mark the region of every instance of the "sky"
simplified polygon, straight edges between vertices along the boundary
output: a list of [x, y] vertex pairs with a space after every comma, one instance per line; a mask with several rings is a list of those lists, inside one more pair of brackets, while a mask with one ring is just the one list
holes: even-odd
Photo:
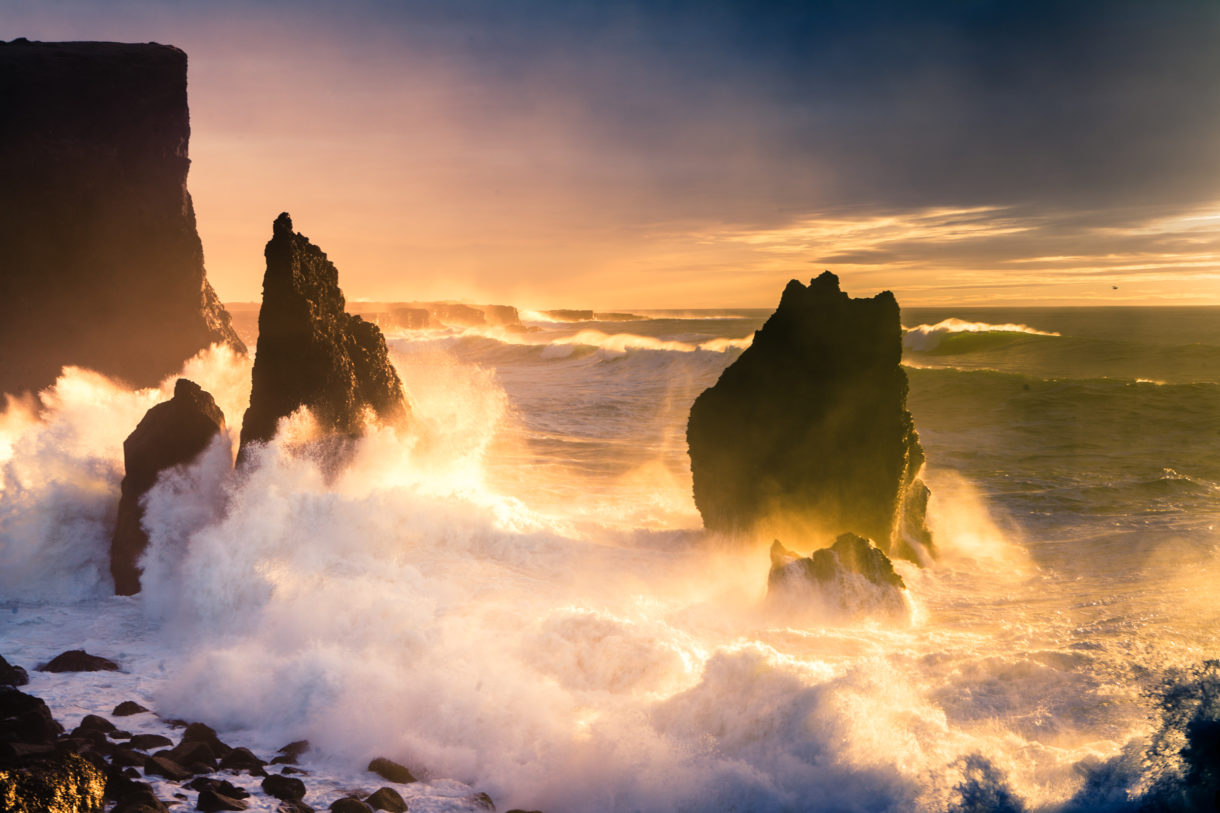
[[0, 39], [155, 41], [177, 45], [189, 53], [190, 180], [209, 279], [226, 301], [257, 301], [272, 222], [281, 210], [334, 261], [348, 299], [501, 301], [526, 307], [673, 308], [774, 306], [786, 281], [833, 270], [853, 296], [891, 289], [903, 305], [1220, 304], [1220, 0], [942, 0], [843, 0], [799, 3], [702, 0], [411, 0], [285, 1], [0, 0]]

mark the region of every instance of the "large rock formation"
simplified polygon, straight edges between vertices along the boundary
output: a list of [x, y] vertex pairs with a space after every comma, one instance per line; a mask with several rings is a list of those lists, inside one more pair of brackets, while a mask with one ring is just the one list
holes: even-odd
[[188, 169], [187, 57], [180, 49], [156, 44], [77, 43], [34, 43], [18, 40], [0, 44], [0, 315], [0, 391], [13, 393], [51, 385], [65, 364], [82, 365], [145, 387], [155, 385], [201, 349], [217, 341], [245, 350], [204, 273], [203, 254], [186, 180]]
[[768, 533], [772, 535], [832, 538], [847, 531], [871, 538], [885, 551], [918, 561], [930, 553], [931, 539], [922, 524], [927, 492], [916, 479], [924, 458], [906, 403], [908, 384], [901, 362], [901, 330], [898, 305], [889, 291], [868, 299], [852, 299], [839, 290], [838, 279], [827, 271], [806, 287], [794, 279], [786, 288], [777, 309], [755, 336], [752, 344], [692, 406], [687, 431], [696, 503], [707, 529], [730, 534]]
[[273, 234], [265, 249], [266, 267], [250, 402], [242, 423], [240, 458], [250, 442], [267, 441], [275, 434], [277, 421], [305, 405], [324, 431], [352, 436], [360, 433], [368, 410], [383, 420], [405, 416], [407, 407], [402, 384], [389, 358], [384, 338], [377, 326], [345, 311], [345, 300], [337, 282], [338, 272], [322, 250], [294, 230], [289, 214], [283, 213], [274, 221]]
[[138, 562], [148, 543], [148, 537], [142, 526], [144, 511], [140, 500], [153, 487], [161, 471], [191, 462], [209, 445], [214, 437], [225, 430], [225, 417], [211, 395], [189, 380], [178, 379], [172, 399], [151, 408], [124, 442], [125, 476], [122, 483], [116, 528], [111, 547], [111, 572], [114, 579], [116, 594], [131, 595], [140, 591], [140, 570]]

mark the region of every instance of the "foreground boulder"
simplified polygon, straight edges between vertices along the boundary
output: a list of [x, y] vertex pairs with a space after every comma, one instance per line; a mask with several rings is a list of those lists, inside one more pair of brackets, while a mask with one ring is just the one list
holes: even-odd
[[177, 379], [172, 399], [152, 407], [124, 442], [125, 475], [122, 484], [115, 532], [111, 544], [111, 570], [117, 595], [131, 595], [140, 591], [140, 569], [138, 562], [149, 541], [142, 525], [144, 510], [140, 500], [153, 486], [161, 472], [172, 467], [189, 463], [208, 447], [213, 438], [225, 431], [225, 418], [211, 395], [187, 379]]
[[63, 728], [53, 718], [43, 700], [6, 686], [0, 688], [0, 810], [13, 813], [64, 813], [100, 809], [105, 781], [103, 773], [79, 755], [59, 753], [56, 745]]
[[28, 675], [25, 669], [20, 666], [10, 664], [0, 655], [0, 686], [20, 686], [28, 683]]
[[274, 436], [278, 420], [307, 406], [323, 431], [355, 437], [362, 430], [367, 410], [386, 421], [404, 417], [408, 411], [401, 382], [390, 361], [385, 341], [377, 326], [345, 311], [346, 302], [338, 284], [338, 272], [325, 253], [301, 234], [294, 233], [290, 216], [285, 212], [275, 220], [272, 238], [265, 247], [266, 267], [250, 402], [242, 423], [240, 460], [251, 442], [265, 442]]
[[75, 754], [66, 755], [0, 769], [0, 809], [9, 813], [82, 813], [101, 810], [105, 785], [105, 776], [100, 770], [85, 759]]
[[52, 384], [65, 364], [87, 367], [141, 386], [153, 386], [194, 354], [215, 342], [246, 350], [205, 275], [202, 248], [187, 187], [189, 126], [186, 53], [169, 45], [84, 42], [42, 43], [17, 40], [0, 44], [0, 94], [4, 110], [0, 131], [0, 251], [5, 271], [0, 276], [0, 393], [37, 390]]
[[798, 608], [806, 608], [841, 616], [883, 615], [902, 616], [908, 612], [905, 583], [885, 554], [866, 539], [849, 532], [839, 536], [830, 547], [815, 551], [808, 557], [802, 557], [775, 541], [771, 549], [771, 568], [768, 579], [768, 600]]
[[838, 279], [827, 271], [806, 286], [794, 280], [787, 287], [775, 312], [755, 335], [753, 343], [692, 406], [687, 429], [695, 500], [707, 529], [732, 534], [767, 533], [827, 537], [850, 531], [875, 540], [884, 551], [919, 562], [931, 555], [931, 538], [923, 524], [927, 492], [916, 482], [924, 457], [906, 402], [908, 383], [901, 365], [901, 329], [898, 304], [888, 290], [870, 299], [853, 299], [840, 291]]

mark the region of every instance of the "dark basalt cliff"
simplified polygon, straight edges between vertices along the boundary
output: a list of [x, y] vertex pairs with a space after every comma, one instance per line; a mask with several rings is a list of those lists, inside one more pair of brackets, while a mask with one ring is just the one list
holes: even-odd
[[111, 546], [111, 570], [117, 595], [129, 595], [139, 592], [141, 571], [137, 563], [149, 542], [141, 523], [144, 512], [139, 500], [153, 487], [159, 474], [166, 469], [191, 462], [225, 429], [225, 417], [211, 395], [189, 380], [178, 379], [172, 400], [155, 405], [148, 411], [124, 443], [125, 475], [122, 484], [115, 532]]
[[400, 380], [389, 359], [385, 340], [377, 326], [345, 311], [346, 303], [338, 284], [338, 272], [322, 250], [294, 230], [289, 214], [283, 212], [273, 224], [273, 237], [265, 247], [266, 267], [250, 402], [242, 423], [240, 460], [249, 442], [268, 441], [275, 433], [277, 421], [306, 405], [323, 430], [342, 435], [357, 436], [363, 428], [366, 410], [387, 421], [405, 416], [408, 409]]
[[837, 277], [826, 272], [806, 286], [790, 281], [775, 312], [755, 335], [753, 343], [692, 406], [687, 431], [696, 504], [709, 531], [740, 534], [760, 532], [809, 535], [830, 539], [846, 531], [870, 538], [884, 551], [918, 561], [930, 552], [931, 540], [922, 522], [927, 490], [916, 479], [924, 458], [906, 403], [908, 383], [901, 365], [901, 329], [898, 304], [889, 291], [868, 299], [853, 299], [840, 291]]
[[76, 43], [34, 43], [18, 40], [0, 46], [0, 392], [36, 390], [54, 382], [64, 364], [83, 366], [147, 387], [179, 369], [183, 361], [215, 341], [245, 350], [206, 277], [192, 202], [187, 190], [189, 124], [186, 54], [177, 48], [156, 44]]

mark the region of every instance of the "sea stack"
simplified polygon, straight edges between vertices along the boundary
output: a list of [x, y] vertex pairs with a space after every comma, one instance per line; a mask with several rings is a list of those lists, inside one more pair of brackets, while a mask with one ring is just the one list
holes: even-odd
[[152, 488], [161, 472], [171, 467], [190, 463], [202, 453], [216, 436], [225, 431], [225, 417], [211, 395], [189, 380], [178, 379], [172, 399], [151, 408], [124, 442], [125, 475], [122, 484], [115, 532], [111, 543], [111, 570], [117, 595], [131, 595], [139, 592], [141, 570], [138, 563], [149, 541], [142, 524], [144, 512], [140, 499]]
[[206, 276], [192, 201], [187, 189], [189, 124], [186, 53], [169, 45], [86, 42], [40, 43], [17, 40], [0, 45], [0, 243], [0, 392], [35, 391], [53, 383], [64, 365], [83, 366], [143, 387], [155, 385], [203, 348], [218, 342], [246, 351]]
[[901, 365], [901, 329], [898, 303], [888, 290], [868, 299], [852, 299], [840, 290], [836, 275], [826, 272], [806, 286], [793, 279], [785, 289], [778, 307], [737, 360], [693, 403], [687, 428], [695, 501], [707, 529], [729, 535], [767, 535], [817, 540], [811, 548], [849, 532], [872, 540], [883, 552], [921, 562], [931, 555], [931, 538], [924, 525], [927, 491], [917, 479], [924, 457], [906, 402], [908, 383]]
[[250, 443], [267, 441], [274, 436], [278, 420], [304, 406], [310, 410], [322, 431], [352, 437], [361, 433], [368, 412], [385, 421], [405, 417], [409, 410], [400, 380], [390, 360], [384, 338], [377, 326], [345, 311], [346, 303], [338, 284], [338, 272], [325, 253], [303, 235], [294, 232], [291, 217], [283, 212], [273, 223], [273, 235], [265, 249], [266, 266], [250, 402], [242, 423], [240, 461]]

